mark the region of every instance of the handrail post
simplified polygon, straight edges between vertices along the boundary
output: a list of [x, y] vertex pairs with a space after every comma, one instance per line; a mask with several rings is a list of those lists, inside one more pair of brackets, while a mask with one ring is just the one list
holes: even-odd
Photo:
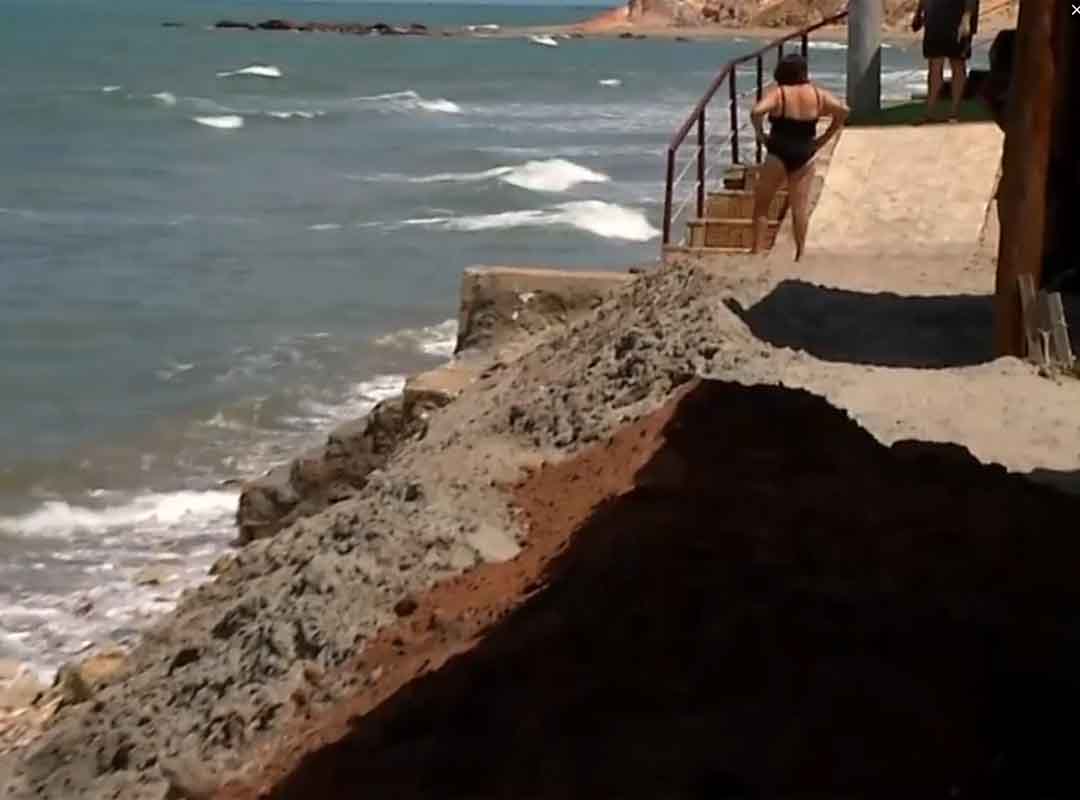
[[669, 147], [667, 151], [666, 180], [664, 202], [663, 227], [663, 236], [662, 241], [664, 245], [670, 244], [671, 238], [672, 219], [673, 187], [675, 168], [675, 160], [676, 152], [674, 148]]
[[808, 59], [808, 33], [803, 32], [801, 39], [801, 53], [804, 60]]
[[732, 160], [733, 164], [740, 164], [739, 145], [738, 108], [738, 98], [736, 84], [737, 69], [733, 69], [730, 76], [730, 107], [731, 137], [731, 146]]
[[[759, 103], [763, 97], [764, 77], [763, 57], [759, 54], [756, 60], [756, 75], [757, 81], [756, 98]], [[755, 135], [755, 160], [758, 165], [762, 162], [762, 148], [761, 143]]]
[[706, 153], [705, 110], [703, 106], [698, 117], [698, 152], [697, 175], [698, 182], [697, 191], [697, 215], [698, 219], [704, 218], [705, 208]]

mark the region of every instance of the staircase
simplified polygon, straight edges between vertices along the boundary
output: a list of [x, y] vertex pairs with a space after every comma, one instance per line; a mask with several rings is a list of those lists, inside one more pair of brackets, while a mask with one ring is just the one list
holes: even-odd
[[[736, 166], [728, 169], [723, 179], [723, 189], [706, 193], [705, 216], [688, 220], [687, 246], [691, 251], [712, 254], [733, 254], [750, 252], [753, 242], [753, 218], [754, 190], [759, 168], [755, 166]], [[781, 190], [775, 197], [768, 213], [769, 223], [764, 246], [769, 250], [774, 244], [779, 226], [787, 207], [787, 191]]]
[[[673, 136], [667, 149], [662, 224], [662, 253], [680, 252], [734, 254], [749, 252], [753, 243], [753, 191], [758, 169], [747, 161], [760, 162], [764, 151], [754, 143], [745, 106], [764, 94], [766, 70], [783, 58], [786, 48], [797, 48], [804, 58], [809, 58], [809, 36], [819, 28], [840, 23], [849, 15], [846, 9], [806, 27], [787, 34], [754, 51], [727, 62]], [[780, 192], [769, 210], [769, 225], [764, 248], [771, 250], [787, 206], [787, 194]], [[753, 70], [753, 84], [742, 92], [737, 85], [741, 73], [743, 82], [752, 79], [748, 71]]]

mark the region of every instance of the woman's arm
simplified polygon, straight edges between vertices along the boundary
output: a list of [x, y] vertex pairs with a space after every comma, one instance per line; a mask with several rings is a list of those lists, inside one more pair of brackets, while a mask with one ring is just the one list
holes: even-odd
[[911, 25], [912, 30], [916, 32], [920, 31], [923, 26], [925, 18], [925, 0], [919, 0], [915, 10]]
[[848, 106], [827, 91], [819, 88], [819, 96], [821, 100], [820, 116], [831, 116], [831, 122], [825, 133], [818, 137], [814, 143], [815, 151], [824, 146], [832, 137], [836, 135], [845, 124], [850, 112]]
[[973, 34], [978, 17], [978, 0], [965, 0], [964, 7], [958, 29], [958, 37], [962, 40], [967, 38]]
[[767, 92], [755, 105], [751, 111], [751, 121], [756, 133], [757, 140], [763, 142], [766, 138], [763, 126], [764, 118], [778, 106], [779, 90], [774, 87]]

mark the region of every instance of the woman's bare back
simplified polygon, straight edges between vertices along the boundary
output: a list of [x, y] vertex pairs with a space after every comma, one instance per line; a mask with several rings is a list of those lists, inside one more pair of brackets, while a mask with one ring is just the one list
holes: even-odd
[[813, 120], [821, 116], [821, 103], [820, 98], [821, 92], [811, 82], [802, 84], [777, 87], [777, 91], [782, 91], [782, 95], [772, 115], [798, 120]]

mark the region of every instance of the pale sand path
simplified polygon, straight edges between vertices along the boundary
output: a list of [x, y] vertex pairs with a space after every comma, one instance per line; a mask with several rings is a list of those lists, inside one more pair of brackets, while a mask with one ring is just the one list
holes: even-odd
[[[716, 258], [702, 262], [702, 267], [724, 279], [726, 295], [743, 308], [739, 314], [757, 337], [777, 347], [798, 351], [778, 365], [777, 380], [818, 393], [844, 408], [885, 444], [907, 438], [962, 444], [983, 462], [1001, 464], [1016, 472], [1051, 471], [1050, 478], [1080, 491], [1080, 379], [1041, 377], [1033, 366], [1015, 359], [993, 359], [991, 297], [997, 241], [996, 214], [992, 204], [1003, 138], [994, 125], [984, 124], [846, 129], [833, 152], [810, 225], [806, 257], [794, 264], [790, 220], [785, 221], [777, 248], [764, 258]], [[1080, 308], [1074, 308], [1070, 319], [1080, 320]]]

